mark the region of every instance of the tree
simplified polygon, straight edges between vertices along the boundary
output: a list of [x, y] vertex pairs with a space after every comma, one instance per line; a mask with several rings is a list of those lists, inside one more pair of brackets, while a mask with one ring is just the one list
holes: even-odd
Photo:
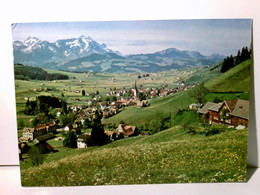
[[82, 96], [85, 96], [85, 90], [82, 90]]
[[91, 133], [91, 137], [93, 141], [94, 145], [101, 146], [107, 143], [107, 137], [105, 133], [104, 132], [104, 126], [102, 124], [94, 123], [92, 129]]
[[207, 87], [206, 89], [203, 85], [199, 85], [190, 90], [190, 92], [188, 93], [190, 97], [194, 98], [200, 105], [203, 103], [205, 95], [208, 93]]
[[70, 131], [65, 134], [64, 135], [63, 145], [66, 147], [73, 148], [77, 148], [77, 138], [74, 132], [70, 130], [68, 130]]
[[30, 158], [31, 162], [33, 166], [37, 166], [43, 163], [45, 158], [45, 157], [39, 147], [35, 146], [32, 146], [29, 151], [28, 154], [28, 155]]
[[236, 65], [240, 63], [241, 61], [241, 53], [239, 49], [237, 54], [235, 63]]
[[101, 120], [102, 116], [96, 111], [95, 114], [95, 118], [93, 120], [91, 126], [92, 124], [91, 138], [93, 142], [93, 144], [99, 146], [103, 145], [107, 143], [107, 137], [105, 133], [104, 132], [104, 125], [101, 124]]

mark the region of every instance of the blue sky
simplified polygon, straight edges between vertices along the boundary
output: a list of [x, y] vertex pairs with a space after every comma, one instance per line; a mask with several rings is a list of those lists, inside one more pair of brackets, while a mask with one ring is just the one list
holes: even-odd
[[205, 55], [216, 53], [224, 55], [236, 54], [238, 49], [242, 48], [244, 46], [250, 46], [251, 40], [251, 30], [252, 20], [248, 19], [218, 19], [214, 20], [162, 20], [140, 21], [120, 21], [98, 22], [72, 22], [50, 23], [19, 23], [13, 26], [12, 30], [13, 34], [13, 40], [25, 40], [28, 36], [38, 37], [39, 39], [54, 42], [59, 39], [65, 39], [84, 35], [89, 36], [100, 43], [104, 43], [111, 49], [120, 51], [123, 55], [146, 53], [150, 53], [170, 48], [176, 48], [182, 50], [198, 51]]

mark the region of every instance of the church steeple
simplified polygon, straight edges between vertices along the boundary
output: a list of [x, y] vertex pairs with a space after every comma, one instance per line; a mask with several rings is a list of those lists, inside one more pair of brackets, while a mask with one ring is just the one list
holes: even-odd
[[134, 87], [136, 90], [137, 93], [137, 88], [136, 81], [135, 79], [135, 83]]

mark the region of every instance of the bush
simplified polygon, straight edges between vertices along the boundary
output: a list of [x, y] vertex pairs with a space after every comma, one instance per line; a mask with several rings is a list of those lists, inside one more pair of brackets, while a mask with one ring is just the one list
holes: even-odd
[[211, 128], [207, 130], [205, 134], [206, 136], [213, 135], [225, 132], [226, 130], [227, 129], [223, 126], [219, 125], [213, 126], [215, 125], [211, 126]]
[[40, 148], [36, 146], [32, 146], [29, 151], [28, 154], [28, 155], [30, 158], [31, 162], [33, 166], [37, 166], [43, 163], [45, 158], [45, 155], [44, 157], [43, 153]]

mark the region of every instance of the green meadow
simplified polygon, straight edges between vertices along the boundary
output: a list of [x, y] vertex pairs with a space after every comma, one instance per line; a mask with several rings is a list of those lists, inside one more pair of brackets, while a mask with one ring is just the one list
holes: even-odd
[[112, 185], [135, 184], [177, 183], [225, 182], [244, 182], [246, 174], [247, 130], [236, 131], [230, 130], [220, 134], [206, 137], [196, 136], [185, 133], [179, 125], [175, 127], [150, 136], [139, 136], [116, 141], [103, 147], [89, 148], [82, 150], [81, 155], [74, 149], [75, 153], [59, 160], [54, 160], [51, 162], [46, 162], [40, 166], [27, 169], [21, 171], [22, 181], [23, 186], [61, 186], [92, 185]]

